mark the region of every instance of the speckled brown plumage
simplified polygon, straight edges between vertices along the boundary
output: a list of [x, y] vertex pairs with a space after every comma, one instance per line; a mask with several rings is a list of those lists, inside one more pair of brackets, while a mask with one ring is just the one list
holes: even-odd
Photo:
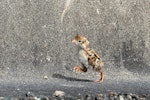
[[73, 70], [76, 72], [83, 71], [81, 72], [86, 72], [88, 68], [92, 67], [92, 69], [98, 72], [100, 72], [100, 78], [97, 82], [101, 83], [102, 82], [103, 82], [104, 75], [102, 69], [102, 68], [104, 64], [104, 63], [101, 58], [94, 50], [89, 47], [89, 41], [85, 37], [81, 35], [78, 35], [71, 41], [80, 47], [79, 54], [79, 58], [82, 65], [83, 66], [75, 66]]

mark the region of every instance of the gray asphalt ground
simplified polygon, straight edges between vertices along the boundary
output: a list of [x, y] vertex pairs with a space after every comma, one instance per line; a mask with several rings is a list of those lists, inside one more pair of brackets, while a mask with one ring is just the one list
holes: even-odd
[[64, 91], [67, 94], [69, 94], [73, 96], [76, 96], [80, 94], [82, 95], [87, 94], [97, 95], [98, 94], [107, 94], [111, 92], [124, 93], [130, 94], [128, 93], [136, 94], [141, 96], [146, 95], [147, 97], [147, 99], [150, 95], [150, 81], [148, 80], [143, 79], [147, 77], [142, 77], [136, 78], [131, 80], [130, 77], [128, 80], [124, 79], [117, 79], [117, 77], [113, 78], [115, 79], [109, 79], [106, 75], [104, 82], [101, 84], [99, 84], [91, 81], [94, 79], [90, 78], [89, 79], [82, 76], [87, 75], [85, 74], [78, 73], [73, 75], [68, 76], [57, 73], [55, 73], [51, 76], [49, 76], [49, 77], [46, 81], [42, 76], [40, 77], [30, 79], [25, 78], [12, 80], [13, 79], [5, 80], [1, 80], [0, 85], [0, 96], [9, 97], [25, 97], [26, 93], [31, 92], [35, 94], [35, 95], [39, 95], [52, 96], [52, 95], [56, 90], [60, 91]]

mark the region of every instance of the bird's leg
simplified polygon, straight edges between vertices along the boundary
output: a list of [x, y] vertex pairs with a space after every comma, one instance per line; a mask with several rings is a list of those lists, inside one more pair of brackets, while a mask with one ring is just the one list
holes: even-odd
[[79, 66], [75, 66], [73, 69], [73, 71], [78, 72], [87, 72], [87, 68], [86, 67], [82, 68]]
[[102, 70], [100, 70], [100, 79], [97, 81], [94, 82], [102, 83], [104, 78], [104, 74]]

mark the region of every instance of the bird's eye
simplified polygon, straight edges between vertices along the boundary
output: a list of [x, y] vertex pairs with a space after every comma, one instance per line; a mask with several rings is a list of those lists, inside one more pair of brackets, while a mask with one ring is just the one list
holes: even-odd
[[82, 42], [80, 40], [77, 42]]

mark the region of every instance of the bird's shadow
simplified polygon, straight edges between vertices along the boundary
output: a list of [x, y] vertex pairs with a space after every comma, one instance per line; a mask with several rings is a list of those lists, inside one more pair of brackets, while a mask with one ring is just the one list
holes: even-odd
[[92, 80], [84, 79], [80, 79], [71, 77], [67, 77], [63, 75], [56, 73], [51, 76], [54, 78], [63, 79], [68, 81], [72, 81], [85, 82], [94, 82]]

